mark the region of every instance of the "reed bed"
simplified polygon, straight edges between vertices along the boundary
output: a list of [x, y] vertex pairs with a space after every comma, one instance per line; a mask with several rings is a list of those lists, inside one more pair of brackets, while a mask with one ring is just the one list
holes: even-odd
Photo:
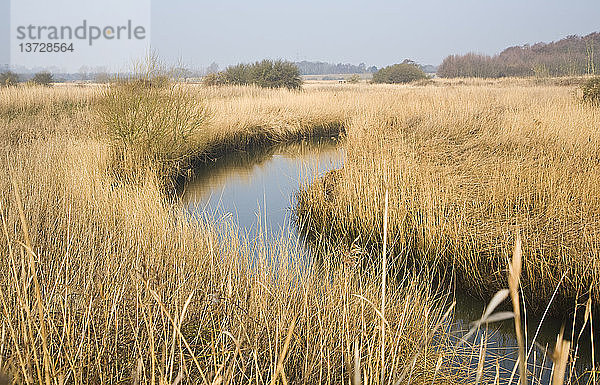
[[[486, 294], [507, 287], [507, 259], [511, 254], [517, 225], [523, 235], [523, 273], [513, 275], [511, 298], [522, 294], [528, 302], [537, 289], [544, 297], [556, 282], [561, 282], [560, 299], [565, 299], [597, 279], [595, 178], [599, 112], [576, 102], [570, 88], [514, 80], [439, 82], [419, 86], [307, 85], [305, 91], [267, 90], [251, 87], [210, 88], [177, 84], [160, 87], [24, 87], [0, 90], [0, 143], [6, 155], [0, 159], [0, 249], [0, 369], [16, 383], [170, 383], [290, 383], [417, 384], [478, 382], [498, 383], [484, 374], [485, 345], [459, 348], [446, 332], [453, 308], [447, 292], [433, 285], [436, 273], [452, 261], [456, 278]], [[234, 151], [312, 136], [340, 134], [347, 135], [345, 167], [302, 191], [298, 213], [335, 246], [307, 269], [296, 239], [281, 238], [275, 242], [242, 239], [233, 224], [186, 213], [170, 188], [176, 175], [185, 175], [196, 162]], [[464, 353], [482, 361], [476, 372], [448, 358]], [[397, 262], [409, 256], [426, 263], [427, 268], [398, 270]], [[364, 269], [363, 259], [370, 255], [393, 269]], [[557, 377], [572, 363], [557, 355]], [[385, 226], [387, 252], [380, 257]], [[571, 352], [560, 337], [560, 352]], [[592, 287], [589, 308], [598, 294]], [[523, 368], [515, 378], [529, 376]]]
[[359, 244], [366, 249], [381, 250], [384, 192], [389, 189], [390, 241], [399, 266], [436, 266], [449, 273], [457, 284], [487, 299], [506, 284], [506, 262], [518, 230], [523, 234], [523, 288], [526, 305], [531, 313], [542, 312], [551, 301], [554, 310], [567, 311], [591, 297], [595, 305], [600, 303], [600, 184], [600, 109], [578, 101], [576, 87], [506, 85], [501, 82], [483, 87], [468, 83], [458, 86], [451, 84], [445, 87], [410, 87], [375, 94], [364, 113], [355, 116], [347, 126], [346, 157], [344, 167], [331, 173], [299, 194], [298, 215], [313, 233], [330, 235], [333, 244]]
[[[159, 164], [172, 138], [153, 144], [143, 162], [136, 164], [116, 155], [128, 148], [138, 150], [144, 142], [115, 140], [115, 128], [101, 114], [128, 114], [127, 106], [107, 106], [108, 88], [21, 88], [1, 91], [0, 107], [3, 130], [0, 140], [6, 155], [0, 160], [0, 211], [2, 223], [0, 281], [0, 370], [17, 383], [146, 383], [150, 384], [203, 383], [342, 383], [358, 377], [363, 384], [387, 383], [402, 379], [411, 383], [454, 382], [450, 368], [435, 368], [444, 346], [434, 341], [435, 332], [443, 329], [446, 297], [427, 289], [426, 276], [407, 274], [405, 285], [388, 285], [385, 297], [385, 340], [381, 340], [381, 277], [360, 269], [358, 265], [338, 262], [337, 254], [308, 274], [295, 240], [282, 238], [276, 243], [242, 242], [231, 224], [218, 225], [200, 217], [189, 217], [165, 188], [174, 168], [219, 148], [244, 148], [245, 141], [264, 134], [271, 142], [331, 129], [326, 124], [341, 125], [355, 108], [352, 94], [344, 95], [342, 109], [326, 103], [337, 91], [323, 90], [313, 95], [246, 88], [205, 89], [186, 88], [187, 98], [180, 108], [198, 107], [205, 116], [172, 157], [182, 161]], [[142, 100], [138, 112], [149, 119], [164, 118], [151, 102]], [[124, 177], [123, 168], [135, 170], [135, 178]], [[141, 90], [139, 96], [155, 97], [154, 91]], [[381, 365], [386, 367], [384, 380]]]

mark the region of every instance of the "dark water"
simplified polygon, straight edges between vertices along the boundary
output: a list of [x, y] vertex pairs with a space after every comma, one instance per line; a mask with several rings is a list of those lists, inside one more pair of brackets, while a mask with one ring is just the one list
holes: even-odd
[[[182, 199], [188, 211], [197, 215], [207, 216], [216, 222], [235, 223], [245, 238], [251, 241], [259, 237], [262, 243], [271, 239], [298, 238], [292, 218], [295, 194], [302, 183], [307, 183], [328, 171], [343, 166], [343, 145], [335, 138], [299, 142], [294, 144], [234, 153], [215, 159], [195, 172], [195, 178], [185, 186]], [[465, 294], [456, 294], [456, 307], [454, 320], [448, 328], [450, 339], [446, 342], [458, 352], [478, 350], [482, 340], [486, 340], [486, 376], [493, 379], [498, 369], [501, 383], [508, 383], [517, 357], [517, 347], [513, 323], [509, 320], [484, 327], [459, 348], [457, 343], [470, 327], [470, 323], [480, 318], [486, 304]], [[543, 322], [533, 345], [533, 340], [541, 320], [527, 317], [527, 350], [531, 352], [528, 361], [528, 368], [531, 373], [530, 383], [550, 383], [552, 364], [550, 358], [560, 328], [565, 324], [565, 337], [571, 339], [573, 327], [570, 317], [566, 315], [564, 319], [547, 318]], [[591, 369], [591, 353], [589, 332], [585, 332], [579, 341], [577, 360], [567, 375], [573, 383], [587, 383], [590, 377], [584, 373]], [[477, 367], [478, 357], [463, 354], [448, 358], [450, 364], [473, 369]], [[306, 261], [306, 266], [310, 265], [310, 254], [302, 247], [302, 242], [298, 242]], [[474, 380], [472, 374], [465, 374], [470, 382]], [[575, 344], [579, 332], [576, 325]], [[515, 373], [514, 384], [519, 375]]]
[[[542, 384], [550, 384], [552, 374], [552, 363], [551, 359], [557, 336], [564, 327], [563, 338], [572, 342], [572, 355], [565, 378], [574, 384], [588, 384], [591, 380], [590, 371], [592, 367], [592, 354], [589, 323], [582, 330], [582, 322], [573, 319], [573, 314], [565, 313], [563, 317], [555, 315], [543, 317], [523, 316], [523, 325], [526, 334], [525, 338], [529, 379], [529, 383]], [[489, 378], [495, 378], [499, 372], [500, 383], [509, 383], [510, 377], [515, 376], [511, 383], [516, 384], [519, 375], [514, 363], [518, 360], [518, 349], [513, 320], [506, 320], [482, 327], [461, 346], [463, 350], [475, 347], [478, 352], [483, 340], [486, 346], [485, 365], [485, 375]], [[459, 341], [472, 326], [472, 322], [482, 316], [486, 303], [465, 293], [456, 293], [456, 308], [454, 322], [449, 328], [452, 344], [459, 347]], [[464, 356], [454, 358], [454, 362], [473, 369], [477, 368], [479, 357], [473, 356], [466, 360]], [[503, 307], [499, 307], [496, 311], [510, 310], [510, 298]], [[595, 357], [599, 357], [599, 350], [596, 342]], [[584, 309], [579, 309], [579, 316], [583, 315]], [[468, 379], [475, 380], [472, 372]], [[598, 322], [593, 326], [597, 330]], [[576, 360], [572, 360], [576, 353]]]

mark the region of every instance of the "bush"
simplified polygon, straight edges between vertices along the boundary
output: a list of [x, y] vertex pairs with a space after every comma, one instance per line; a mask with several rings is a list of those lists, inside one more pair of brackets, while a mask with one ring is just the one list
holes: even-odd
[[346, 79], [346, 82], [352, 84], [356, 84], [360, 82], [360, 75], [356, 74], [354, 74], [352, 75]]
[[242, 85], [251, 84], [252, 82], [250, 78], [250, 66], [246, 64], [238, 64], [236, 65], [227, 67], [226, 69], [218, 74], [220, 79], [220, 83], [223, 84]]
[[53, 81], [54, 81], [53, 76], [51, 73], [47, 72], [40, 72], [35, 74], [31, 81], [35, 84], [40, 85], [46, 86], [50, 86]]
[[217, 74], [206, 75], [203, 82], [206, 85], [221, 85], [225, 84], [238, 85], [255, 85], [267, 88], [279, 88], [298, 89], [302, 86], [302, 81], [298, 67], [293, 63], [279, 60], [275, 61], [269, 60], [265, 60], [251, 64], [240, 64], [228, 67], [223, 71]]
[[408, 83], [417, 80], [426, 79], [427, 77], [423, 70], [416, 65], [411, 63], [404, 63], [400, 64], [396, 64], [381, 69], [373, 74], [372, 83]]
[[107, 131], [115, 155], [114, 162], [115, 171], [122, 172], [124, 176], [131, 175], [145, 166], [153, 165], [161, 171], [177, 173], [202, 148], [194, 140], [202, 141], [202, 129], [207, 119], [207, 110], [203, 102], [190, 95], [188, 91], [179, 85], [172, 83], [164, 85], [164, 75], [150, 78], [124, 80], [112, 83], [103, 93], [98, 105], [99, 120], [103, 130]]
[[9, 71], [5, 71], [7, 72], [0, 73], [0, 87], [4, 87], [15, 86], [19, 82], [19, 78], [17, 74], [13, 72]]
[[205, 86], [217, 86], [221, 84], [223, 84], [220, 73], [209, 73], [202, 78], [202, 84]]
[[583, 95], [583, 100], [595, 104], [600, 104], [600, 77], [596, 77], [589, 79], [586, 83], [582, 85]]

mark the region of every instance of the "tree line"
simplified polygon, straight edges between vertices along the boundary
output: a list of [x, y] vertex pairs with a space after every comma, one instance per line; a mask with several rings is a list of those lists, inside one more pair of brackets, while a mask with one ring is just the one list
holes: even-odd
[[569, 76], [600, 73], [600, 33], [596, 32], [585, 36], [572, 35], [555, 42], [510, 47], [498, 54], [493, 56], [474, 53], [470, 53], [463, 55], [451, 55], [446, 57], [438, 69], [437, 75], [441, 77], [481, 77], [496, 78], [514, 76]]
[[[22, 80], [20, 75], [9, 70], [4, 72], [0, 73], [0, 87], [8, 87], [15, 86], [21, 82]], [[52, 74], [46, 71], [42, 71], [37, 73], [31, 78], [26, 82], [33, 84], [49, 86], [54, 82], [54, 78]]]
[[337, 74], [350, 74], [373, 73], [377, 72], [378, 68], [375, 66], [371, 66], [367, 67], [365, 63], [360, 63], [359, 65], [355, 65], [347, 63], [337, 63], [337, 64], [322, 62], [318, 62], [301, 61], [295, 63], [302, 75], [314, 75]]

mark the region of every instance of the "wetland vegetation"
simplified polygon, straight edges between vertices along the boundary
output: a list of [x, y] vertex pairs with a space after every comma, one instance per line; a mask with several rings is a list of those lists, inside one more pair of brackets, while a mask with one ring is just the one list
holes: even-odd
[[[0, 275], [0, 369], [19, 383], [317, 383], [412, 384], [528, 381], [537, 383], [564, 378], [570, 383], [589, 383], [598, 379], [594, 350], [588, 333], [598, 319], [600, 266], [599, 245], [600, 109], [582, 101], [577, 86], [510, 78], [499, 80], [436, 80], [418, 85], [306, 84], [301, 91], [250, 86], [214, 86], [126, 81], [105, 86], [20, 86], [0, 89], [0, 144], [3, 148], [0, 205], [2, 225]], [[202, 165], [232, 153], [310, 138], [344, 136], [344, 165], [301, 187], [294, 210], [309, 232], [324, 237], [327, 249], [306, 275], [298, 238], [286, 236], [251, 245], [230, 226], [218, 226], [200, 215], [193, 220], [176, 192], [178, 181], [192, 176]], [[535, 364], [521, 365], [514, 376], [500, 373], [500, 357], [490, 361], [484, 338], [463, 342], [449, 331], [455, 312], [458, 286], [490, 303], [476, 327], [515, 313], [516, 360], [530, 361], [523, 351], [534, 343], [521, 336], [532, 314], [568, 312], [579, 319], [552, 344], [553, 373], [543, 375]]]

